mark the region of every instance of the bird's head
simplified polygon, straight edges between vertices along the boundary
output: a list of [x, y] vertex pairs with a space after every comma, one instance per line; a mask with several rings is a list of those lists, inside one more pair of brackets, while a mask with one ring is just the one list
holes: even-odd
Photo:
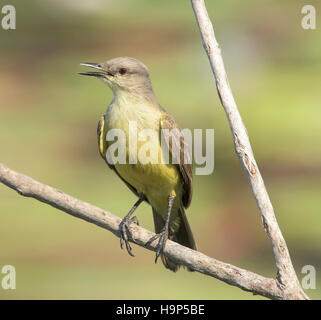
[[141, 89], [146, 90], [151, 89], [151, 85], [149, 77], [149, 70], [143, 63], [136, 59], [129, 57], [119, 57], [107, 61], [102, 63], [81, 63], [82, 66], [90, 67], [95, 69], [95, 71], [87, 72], [79, 72], [79, 74], [89, 76], [93, 76], [98, 78], [104, 82], [112, 89], [115, 94], [118, 91], [138, 91]]

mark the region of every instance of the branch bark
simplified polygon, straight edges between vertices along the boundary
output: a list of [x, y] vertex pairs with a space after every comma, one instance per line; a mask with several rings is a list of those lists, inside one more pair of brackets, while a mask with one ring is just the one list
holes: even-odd
[[[34, 198], [40, 201], [48, 204], [73, 216], [95, 224], [110, 231], [119, 238], [119, 226], [121, 219], [109, 212], [88, 203], [75, 198], [47, 185], [41, 183], [27, 176], [12, 170], [6, 166], [0, 163], [0, 182], [15, 190], [22, 196]], [[282, 288], [278, 285], [277, 281], [271, 278], [267, 278], [249, 271], [220, 261], [207, 256], [203, 253], [192, 250], [168, 239], [165, 249], [164, 254], [174, 260], [192, 269], [201, 273], [218, 279], [247, 291], [272, 299], [285, 299]], [[130, 228], [133, 236], [130, 240], [139, 245], [144, 247], [147, 241], [155, 234], [137, 225], [131, 224]], [[157, 242], [156, 240], [145, 248], [155, 251]]]
[[265, 187], [264, 182], [254, 157], [247, 132], [239, 112], [230, 87], [225, 69], [220, 47], [216, 39], [213, 27], [207, 12], [204, 0], [191, 0], [191, 2], [202, 38], [204, 48], [206, 52], [216, 81], [216, 85], [219, 97], [229, 122], [233, 137], [235, 150], [240, 161], [246, 173], [261, 215], [263, 226], [271, 242], [276, 263], [277, 271], [276, 279], [278, 287], [282, 290], [285, 299], [308, 299], [301, 287], [292, 264], [287, 246], [277, 222], [272, 205]]

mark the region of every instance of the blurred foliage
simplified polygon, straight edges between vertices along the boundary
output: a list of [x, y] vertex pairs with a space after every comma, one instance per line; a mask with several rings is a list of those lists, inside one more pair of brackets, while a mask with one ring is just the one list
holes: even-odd
[[[200, 251], [216, 258], [271, 277], [276, 273], [270, 245], [263, 230], [257, 208], [245, 175], [235, 154], [227, 121], [218, 99], [214, 82], [189, 2], [185, 1], [127, 0], [83, 0], [19, 1], [11, 0], [17, 11], [17, 29], [13, 31], [0, 30], [0, 128], [1, 162], [16, 170], [123, 217], [136, 199], [100, 159], [96, 144], [96, 124], [112, 97], [111, 92], [98, 81], [78, 76], [79, 63], [85, 61], [104, 61], [117, 56], [133, 56], [143, 61], [150, 69], [154, 88], [160, 103], [175, 117], [182, 127], [215, 129], [215, 171], [210, 177], [195, 176], [194, 198], [188, 214]], [[305, 3], [296, 0], [230, 1], [206, 1], [222, 49], [230, 83], [247, 129], [282, 231], [287, 241], [298, 276], [302, 279], [301, 268], [308, 264], [314, 265], [318, 275], [321, 271], [321, 222], [320, 207], [321, 149], [320, 30], [306, 31], [301, 28], [301, 8]], [[0, 265], [11, 264], [17, 268], [17, 289], [11, 292], [0, 289], [0, 298], [37, 299], [73, 298], [136, 299], [252, 299], [252, 295], [205, 276], [182, 270], [174, 274], [153, 263], [153, 253], [134, 246], [135, 259], [119, 249], [119, 241], [111, 233], [69, 216], [34, 200], [23, 198], [0, 184]], [[152, 230], [153, 225], [150, 207], [143, 205], [137, 212], [140, 224]], [[321, 298], [320, 279], [316, 289], [306, 292], [313, 298]], [[319, 5], [317, 23], [321, 21]]]

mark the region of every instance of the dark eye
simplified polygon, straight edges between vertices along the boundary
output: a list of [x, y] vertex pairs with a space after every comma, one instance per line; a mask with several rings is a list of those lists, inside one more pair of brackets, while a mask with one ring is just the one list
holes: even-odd
[[125, 68], [120, 68], [119, 70], [119, 74], [123, 75], [127, 73], [127, 69]]

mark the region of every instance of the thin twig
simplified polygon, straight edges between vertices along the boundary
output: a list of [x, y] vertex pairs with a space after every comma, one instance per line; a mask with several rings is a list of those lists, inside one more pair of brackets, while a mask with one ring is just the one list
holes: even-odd
[[247, 132], [239, 112], [230, 87], [225, 69], [220, 47], [215, 37], [214, 30], [205, 6], [204, 0], [191, 0], [192, 5], [202, 38], [204, 48], [208, 56], [210, 63], [216, 82], [217, 90], [223, 107], [228, 119], [234, 142], [235, 149], [239, 159], [245, 170], [261, 215], [263, 225], [272, 245], [277, 267], [277, 275], [276, 277], [278, 285], [284, 293], [285, 298], [308, 299], [300, 285], [293, 267], [286, 243], [277, 222], [272, 205], [267, 192], [261, 175], [254, 157]]

